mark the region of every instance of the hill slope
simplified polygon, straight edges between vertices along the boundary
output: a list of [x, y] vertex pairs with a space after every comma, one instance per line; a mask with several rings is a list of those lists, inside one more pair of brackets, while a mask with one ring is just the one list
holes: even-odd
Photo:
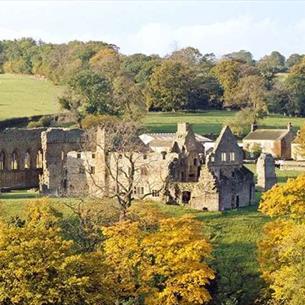
[[43, 114], [49, 114], [58, 112], [59, 110], [57, 98], [63, 91], [63, 87], [53, 85], [51, 81], [39, 79], [33, 76], [27, 75], [4, 74], [0, 74], [0, 120], [9, 118], [20, 117]]

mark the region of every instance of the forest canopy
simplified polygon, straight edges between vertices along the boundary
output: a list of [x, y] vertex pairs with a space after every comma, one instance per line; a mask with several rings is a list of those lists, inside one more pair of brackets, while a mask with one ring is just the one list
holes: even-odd
[[305, 58], [303, 54], [292, 54], [287, 58], [276, 50], [255, 61], [251, 52], [244, 50], [236, 51], [218, 58], [212, 53], [203, 54], [196, 48], [188, 47], [175, 51], [165, 56], [139, 54], [125, 55], [121, 53], [118, 46], [100, 41], [73, 41], [61, 44], [46, 43], [29, 38], [23, 38], [16, 40], [6, 40], [0, 41], [0, 73], [13, 73], [30, 74], [49, 79], [55, 84], [61, 84], [66, 85], [67, 89], [60, 101], [62, 107], [73, 112], [78, 120], [89, 114], [110, 114], [132, 118], [138, 117], [146, 111], [165, 111], [218, 109], [227, 108], [239, 110], [247, 108], [252, 110], [257, 118], [271, 112], [287, 115], [305, 116]]

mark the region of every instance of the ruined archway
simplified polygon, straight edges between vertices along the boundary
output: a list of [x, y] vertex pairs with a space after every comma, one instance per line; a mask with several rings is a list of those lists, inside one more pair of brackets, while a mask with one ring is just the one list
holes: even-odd
[[30, 169], [31, 167], [31, 155], [30, 150], [27, 150], [24, 157], [24, 168], [26, 169]]
[[11, 155], [11, 164], [10, 169], [13, 170], [18, 170], [19, 168], [19, 163], [17, 150], [14, 150]]
[[4, 151], [2, 150], [0, 153], [0, 170], [2, 171], [6, 169], [6, 155]]

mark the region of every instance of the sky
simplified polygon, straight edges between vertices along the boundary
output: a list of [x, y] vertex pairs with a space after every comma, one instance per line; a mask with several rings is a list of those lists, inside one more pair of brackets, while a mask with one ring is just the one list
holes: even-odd
[[60, 43], [75, 40], [99, 40], [116, 44], [124, 54], [140, 53], [165, 55], [183, 47], [192, 46], [198, 48], [202, 54], [214, 53], [218, 56], [243, 49], [251, 52], [256, 59], [275, 50], [279, 51], [286, 56], [293, 53], [305, 53], [305, 1], [270, 1], [265, 0], [250, 1], [246, 0], [240, 1], [191, 1], [187, 0], [181, 1], [170, 0], [166, 1], [85, 1], [65, 1], [61, 0], [47, 1], [5, 1], [1, 0], [0, 5], [0, 39], [15, 39], [23, 37], [31, 37], [48, 42]]

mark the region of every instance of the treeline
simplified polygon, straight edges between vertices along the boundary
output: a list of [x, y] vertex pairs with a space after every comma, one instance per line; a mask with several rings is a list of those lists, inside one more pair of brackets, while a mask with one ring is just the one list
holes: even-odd
[[275, 51], [256, 61], [250, 52], [243, 50], [224, 55], [221, 59], [217, 59], [214, 54], [201, 54], [199, 50], [190, 47], [175, 51], [164, 57], [153, 55], [135, 54], [127, 56], [119, 52], [119, 48], [115, 45], [96, 41], [83, 42], [79, 41], [73, 41], [66, 44], [56, 44], [46, 43], [28, 38], [18, 40], [0, 41], [0, 71], [4, 73], [20, 73], [31, 74], [45, 77], [57, 84], [67, 84], [67, 92], [60, 101], [63, 107], [70, 110], [76, 115], [78, 120], [86, 114], [103, 114], [126, 115], [134, 117], [147, 110], [152, 111], [168, 111], [230, 108], [235, 109], [251, 108], [258, 117], [265, 113], [272, 112], [290, 115], [305, 115], [305, 55], [293, 54], [286, 59], [283, 55]]

